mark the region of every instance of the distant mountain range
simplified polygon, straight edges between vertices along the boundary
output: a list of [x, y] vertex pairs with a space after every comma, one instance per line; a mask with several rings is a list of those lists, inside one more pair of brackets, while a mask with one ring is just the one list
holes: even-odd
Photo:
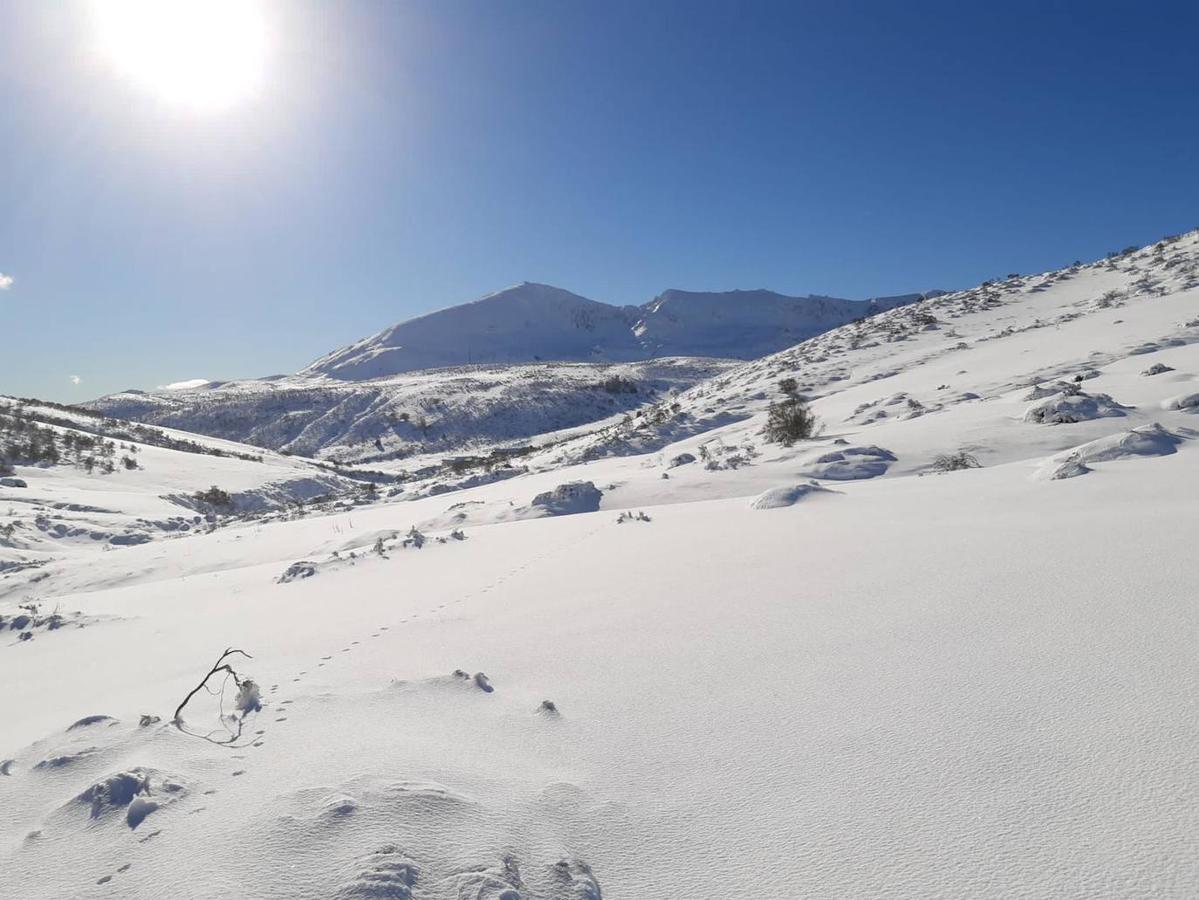
[[708, 293], [669, 290], [642, 306], [615, 307], [543, 284], [524, 283], [473, 301], [410, 319], [320, 358], [296, 374], [225, 382], [184, 383], [155, 391], [128, 390], [83, 405], [118, 418], [181, 429], [276, 450], [349, 462], [371, 462], [513, 443], [620, 415], [738, 366], [740, 361], [768, 355], [857, 319], [943, 293], [913, 294], [859, 301], [817, 296], [791, 297], [763, 290]]
[[506, 364], [546, 361], [593, 362], [629, 362], [665, 356], [710, 357], [747, 360], [769, 354], [856, 319], [942, 293], [910, 294], [866, 300], [851, 300], [820, 296], [792, 297], [765, 290], [710, 293], [668, 290], [642, 306], [618, 307], [594, 301], [554, 286], [526, 282], [465, 303], [410, 319], [319, 358], [298, 374], [359, 382], [413, 371], [475, 363]]

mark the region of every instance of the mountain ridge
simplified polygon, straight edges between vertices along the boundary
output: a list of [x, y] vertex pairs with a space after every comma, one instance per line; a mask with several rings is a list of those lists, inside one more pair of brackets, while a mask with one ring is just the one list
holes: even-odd
[[819, 295], [791, 296], [763, 289], [705, 292], [668, 289], [641, 306], [614, 306], [551, 285], [526, 281], [461, 304], [448, 306], [400, 322], [322, 356], [299, 371], [298, 375], [362, 382], [420, 370], [476, 363], [511, 364], [546, 361], [607, 363], [645, 360], [663, 356], [702, 356], [739, 359], [753, 359], [861, 317], [943, 293], [935, 291], [856, 301]]

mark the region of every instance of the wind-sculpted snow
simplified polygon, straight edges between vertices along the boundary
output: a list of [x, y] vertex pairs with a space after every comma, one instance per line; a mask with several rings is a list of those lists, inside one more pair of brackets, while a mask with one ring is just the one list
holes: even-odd
[[752, 501], [751, 508], [759, 510], [782, 508], [792, 506], [800, 501], [819, 493], [831, 493], [826, 489], [821, 487], [815, 482], [771, 488], [761, 494]]
[[1085, 443], [1058, 457], [1050, 471], [1050, 477], [1059, 480], [1089, 473], [1091, 464], [1142, 457], [1168, 456], [1177, 452], [1177, 447], [1182, 441], [1181, 436], [1171, 433], [1156, 422], [1124, 432], [1113, 434]]
[[1162, 408], [1169, 410], [1183, 410], [1191, 412], [1199, 412], [1199, 392], [1180, 395], [1169, 398], [1162, 403]]

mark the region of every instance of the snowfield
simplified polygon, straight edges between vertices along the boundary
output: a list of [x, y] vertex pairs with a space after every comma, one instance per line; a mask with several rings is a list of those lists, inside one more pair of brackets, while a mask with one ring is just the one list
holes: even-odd
[[[624, 898], [1187, 898], [1199, 895], [1199, 555], [1199, 419], [1188, 401], [1199, 389], [1199, 235], [1193, 233], [1118, 258], [982, 286], [899, 308], [831, 331], [535, 447], [514, 465], [432, 470], [366, 492], [363, 474], [227, 443], [253, 459], [141, 447], [141, 469], [92, 475], [75, 466], [18, 465], [0, 495], [0, 630], [0, 845], [11, 896], [620, 900]], [[319, 502], [204, 514], [182, 537], [148, 527], [142, 544], [53, 536], [33, 524], [40, 514], [131, 524], [197, 514], [179, 501], [214, 485], [259, 496], [299, 478], [333, 478]], [[793, 377], [825, 430], [788, 448], [762, 439], [767, 410]], [[177, 707], [228, 647], [232, 672], [219, 670], [172, 721]], [[936, 459], [962, 450], [981, 466], [943, 472]]]

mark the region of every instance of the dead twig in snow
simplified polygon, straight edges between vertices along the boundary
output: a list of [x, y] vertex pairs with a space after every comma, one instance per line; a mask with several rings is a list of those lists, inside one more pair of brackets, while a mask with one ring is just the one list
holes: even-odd
[[197, 686], [190, 691], [174, 712], [173, 721], [176, 726], [181, 726], [181, 714], [184, 708], [194, 695], [206, 687], [209, 679], [218, 672], [226, 672], [228, 676], [231, 676], [239, 689], [243, 688], [243, 681], [236, 671], [225, 661], [228, 657], [238, 654], [252, 660], [252, 656], [239, 649], [227, 648]]

